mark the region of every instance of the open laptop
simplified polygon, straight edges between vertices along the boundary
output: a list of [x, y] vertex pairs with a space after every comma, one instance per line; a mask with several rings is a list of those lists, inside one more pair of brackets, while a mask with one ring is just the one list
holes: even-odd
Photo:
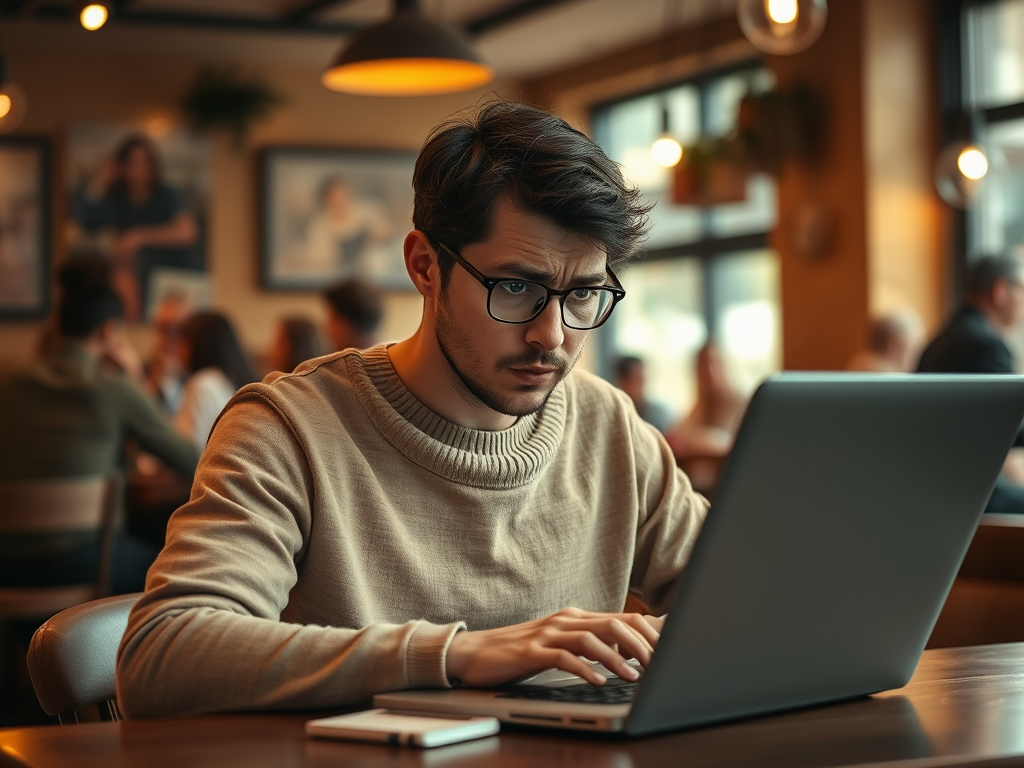
[[510, 722], [566, 728], [646, 734], [848, 698], [903, 686], [910, 679], [965, 554], [1001, 466], [1024, 415], [1024, 376], [783, 374], [768, 380], [755, 392], [724, 470], [714, 503], [682, 577], [651, 665], [637, 684], [613, 677], [598, 688], [556, 670], [502, 690], [408, 691], [375, 696], [374, 706], [411, 710], [488, 715]]

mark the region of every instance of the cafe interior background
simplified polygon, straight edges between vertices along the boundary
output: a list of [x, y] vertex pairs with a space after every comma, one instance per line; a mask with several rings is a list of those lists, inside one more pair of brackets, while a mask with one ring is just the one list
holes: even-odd
[[[299, 314], [324, 323], [323, 275], [313, 262], [290, 258], [288, 233], [310, 218], [315, 194], [335, 170], [377, 205], [386, 230], [359, 268], [385, 291], [384, 341], [404, 338], [417, 326], [421, 302], [401, 268], [400, 242], [409, 225], [411, 161], [430, 129], [446, 117], [497, 96], [544, 106], [595, 138], [655, 206], [644, 257], [621, 276], [628, 295], [606, 326], [596, 331], [580, 365], [608, 377], [618, 356], [637, 355], [647, 362], [648, 393], [680, 419], [695, 402], [694, 356], [710, 337], [717, 341], [730, 379], [746, 393], [777, 370], [842, 370], [865, 346], [871, 317], [897, 312], [915, 313], [930, 338], [962, 297], [962, 275], [972, 255], [1024, 247], [1024, 0], [827, 0], [741, 0], [421, 0], [422, 16], [463, 34], [494, 76], [474, 89], [436, 95], [362, 95], [328, 89], [321, 78], [352, 36], [416, 4], [386, 0], [115, 0], [104, 25], [90, 32], [79, 21], [82, 4], [64, 0], [0, 0], [0, 113], [0, 212], [0, 366], [31, 359], [53, 303], [52, 274], [81, 242], [71, 210], [73, 194], [123, 136], [140, 131], [158, 146], [167, 179], [195, 209], [201, 232], [200, 270], [163, 277], [230, 316], [254, 361], [264, 358], [279, 318]], [[763, 17], [772, 6], [797, 8], [814, 26], [793, 43], [779, 44]], [[144, 305], [128, 332], [143, 355], [154, 342], [153, 322]], [[651, 148], [666, 133], [682, 147], [682, 160], [668, 168]], [[988, 170], [960, 162], [973, 147]], [[1013, 586], [1015, 599], [1024, 608], [1024, 586]]]

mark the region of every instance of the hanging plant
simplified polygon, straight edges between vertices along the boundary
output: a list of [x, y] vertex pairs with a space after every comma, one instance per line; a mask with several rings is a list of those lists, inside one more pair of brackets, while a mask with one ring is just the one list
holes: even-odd
[[200, 69], [181, 102], [182, 109], [190, 122], [196, 130], [225, 130], [232, 134], [236, 146], [240, 146], [254, 121], [264, 117], [276, 106], [284, 101], [283, 97], [271, 89], [264, 81], [254, 76], [246, 76], [233, 67], [218, 68], [208, 66]]

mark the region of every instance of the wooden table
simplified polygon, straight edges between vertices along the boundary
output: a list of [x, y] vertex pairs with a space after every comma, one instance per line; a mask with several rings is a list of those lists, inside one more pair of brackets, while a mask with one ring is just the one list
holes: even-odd
[[504, 728], [500, 736], [431, 750], [421, 750], [308, 739], [303, 734], [304, 715], [227, 715], [129, 722], [37, 727], [0, 730], [0, 766], [101, 768], [142, 767], [291, 768], [341, 766], [488, 766], [628, 768], [670, 765], [701, 766], [775, 766], [790, 768], [867, 764], [913, 768], [972, 765], [997, 766], [1024, 765], [1024, 643], [926, 651], [910, 684], [904, 689], [839, 704], [635, 740], [620, 737]]

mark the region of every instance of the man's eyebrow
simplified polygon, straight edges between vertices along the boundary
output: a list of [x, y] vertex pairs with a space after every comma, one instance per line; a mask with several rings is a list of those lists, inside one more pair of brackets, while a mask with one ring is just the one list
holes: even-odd
[[[510, 274], [523, 279], [548, 285], [554, 276], [552, 273], [530, 268], [516, 262], [503, 262], [490, 267], [491, 271]], [[607, 271], [577, 275], [571, 280], [566, 288], [570, 289], [578, 287], [596, 287], [604, 284], [607, 279]]]

